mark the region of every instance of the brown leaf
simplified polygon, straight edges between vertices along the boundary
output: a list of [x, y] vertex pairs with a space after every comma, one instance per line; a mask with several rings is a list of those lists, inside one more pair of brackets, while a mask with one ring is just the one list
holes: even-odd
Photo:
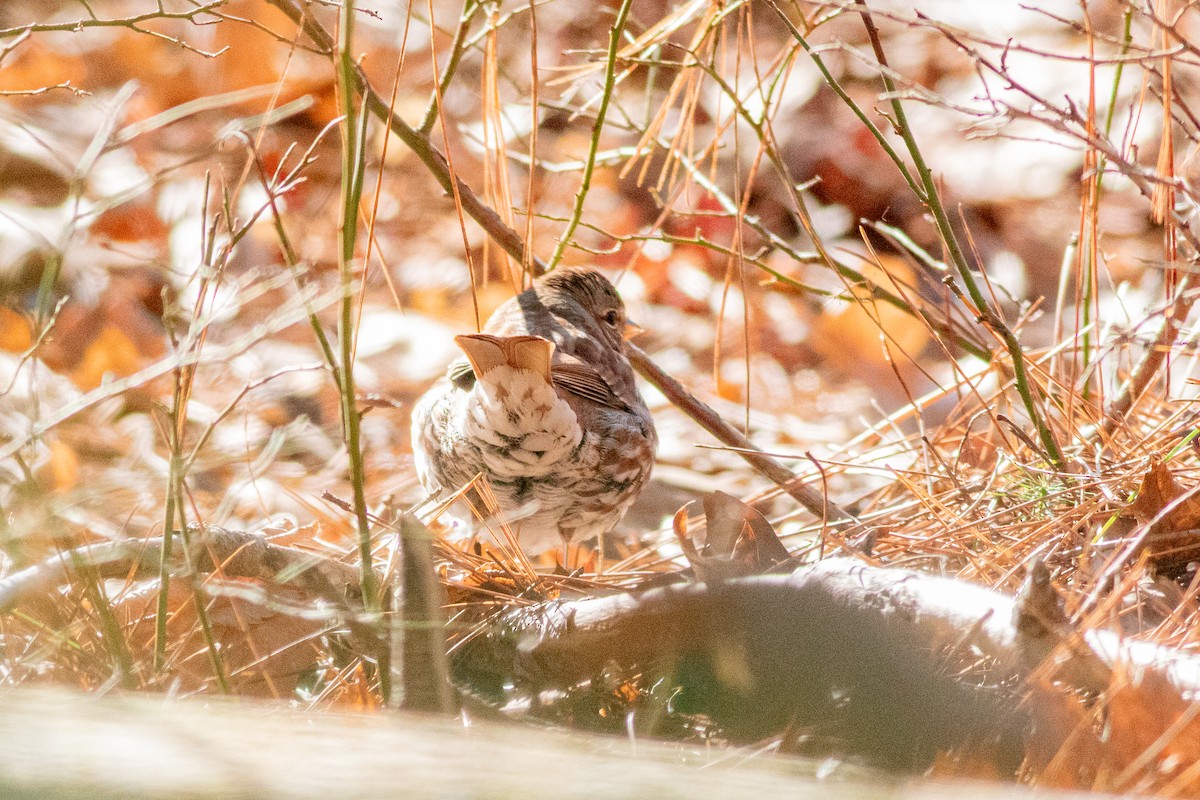
[[49, 457], [38, 466], [35, 474], [41, 484], [51, 491], [60, 492], [74, 487], [77, 481], [80, 467], [79, 458], [72, 447], [58, 438], [48, 440]]
[[1033, 687], [1027, 705], [1036, 721], [1025, 737], [1026, 754], [1025, 767], [1033, 776], [1037, 787], [1063, 789], [1090, 788], [1094, 785], [1103, 749], [1103, 744], [1093, 723], [1092, 715], [1079, 698], [1045, 686]]
[[[1200, 722], [1193, 707], [1194, 701], [1185, 700], [1163, 675], [1154, 670], [1120, 670], [1113, 678], [1115, 688], [1110, 690], [1109, 702], [1107, 754], [1114, 770], [1129, 773], [1116, 776], [1123, 781], [1111, 788], [1145, 790], [1182, 778], [1184, 784], [1173, 787], [1172, 796], [1195, 796], [1200, 789], [1200, 775], [1188, 769], [1200, 761]], [[1138, 779], [1156, 781], [1148, 786], [1139, 785]]]
[[672, 528], [689, 562], [694, 565], [699, 555], [689, 534], [689, 517], [686, 504], [676, 512], [673, 519]]
[[132, 374], [138, 370], [142, 364], [142, 356], [137, 347], [128, 335], [122, 329], [110, 324], [105, 326], [99, 333], [86, 347], [82, 361], [72, 373], [72, 378], [76, 385], [85, 390], [93, 389], [100, 385], [104, 376], [110, 373], [119, 377], [124, 377]]
[[0, 349], [14, 353], [24, 352], [33, 344], [32, 327], [27, 319], [16, 311], [6, 306], [0, 306]]
[[278, 98], [273, 92], [238, 104], [235, 108], [242, 113], [261, 113], [269, 107], [282, 105], [305, 95], [311, 95], [315, 101], [305, 115], [319, 125], [333, 119], [340, 113], [334, 93], [334, 81], [326, 63], [313, 54], [296, 49], [288, 59], [263, 57], [265, 53], [275, 52], [277, 41], [272, 31], [287, 37], [295, 36], [295, 24], [279, 9], [265, 0], [234, 0], [225, 9], [233, 16], [256, 20], [256, 25], [214, 25], [212, 48], [221, 52], [220, 56], [205, 63], [193, 64], [195, 78], [211, 92], [227, 92], [255, 87], [277, 86]]
[[1172, 569], [1195, 558], [1200, 547], [1200, 537], [1194, 533], [1200, 526], [1200, 494], [1195, 487], [1186, 488], [1162, 462], [1156, 460], [1144, 477], [1135, 500], [1127, 506], [1126, 512], [1143, 524], [1151, 524], [1146, 538], [1153, 562], [1161, 568]]
[[[850, 291], [852, 299], [844, 302], [830, 302], [825, 305], [823, 314], [815, 320], [809, 338], [810, 345], [831, 365], [850, 374], [860, 375], [864, 367], [891, 372], [893, 362], [899, 365], [908, 364], [910, 357], [917, 357], [932, 338], [926, 325], [904, 310], [875, 300], [870, 286], [853, 286]], [[866, 264], [860, 269], [874, 285], [894, 294], [897, 290], [890, 274], [902, 281], [911, 280], [912, 268], [897, 258], [880, 256], [879, 265]]]
[[[1135, 499], [1125, 510], [1144, 525], [1160, 515], [1164, 509], [1185, 494], [1186, 490], [1178, 481], [1164, 463], [1156, 459], [1144, 477]], [[1185, 520], [1200, 520], [1200, 499], [1190, 498], [1171, 510], [1157, 520], [1156, 525], [1171, 530], [1195, 526], [1182, 526], [1176, 523]]]
[[1183, 697], [1162, 674], [1153, 669], [1120, 667], [1114, 670], [1106, 696], [1099, 706], [1091, 707], [1079, 699], [1048, 688], [1035, 688], [1028, 705], [1037, 719], [1028, 736], [1026, 766], [1035, 777], [1034, 783], [1041, 788], [1087, 789], [1194, 797], [1200, 790], [1200, 775], [1190, 768], [1200, 761], [1200, 724], [1191, 702]]
[[70, 81], [74, 85], [80, 85], [81, 77], [87, 73], [87, 62], [67, 52], [65, 48], [55, 47], [43, 39], [33, 38], [6, 55], [11, 57], [7, 58], [0, 73], [0, 91], [11, 92], [21, 92], [56, 85]]
[[94, 235], [115, 242], [135, 242], [148, 241], [156, 245], [164, 242], [169, 232], [168, 227], [158, 215], [152, 203], [146, 200], [142, 200], [122, 204], [108, 209], [101, 213], [91, 225], [91, 231]]
[[707, 526], [706, 542], [701, 550], [697, 550], [690, 536], [686, 506], [676, 512], [673, 528], [687, 558], [699, 580], [707, 582], [764, 572], [791, 557], [771, 525], [762, 514], [735, 497], [716, 490], [703, 499]]
[[[772, 525], [761, 513], [739, 499], [720, 491], [715, 491], [703, 500], [709, 530], [708, 541], [711, 547], [715, 528], [721, 528], [722, 547], [732, 540], [731, 556], [734, 560], [751, 565], [756, 572], [764, 571], [790, 558], [790, 554], [779, 539]], [[736, 530], [734, 538], [729, 537]]]
[[996, 442], [992, 439], [994, 429], [988, 428], [985, 432], [978, 434], [972, 433], [964, 437], [960, 445], [958, 453], [958, 461], [962, 464], [979, 470], [983, 472], [990, 472], [995, 466], [998, 460], [999, 451]]

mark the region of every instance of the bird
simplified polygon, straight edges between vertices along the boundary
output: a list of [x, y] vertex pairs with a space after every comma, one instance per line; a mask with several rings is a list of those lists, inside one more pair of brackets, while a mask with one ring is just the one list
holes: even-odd
[[420, 398], [412, 413], [412, 439], [415, 465], [421, 484], [433, 499], [449, 498], [479, 477], [485, 480], [504, 518], [526, 553], [539, 553], [561, 544], [565, 558], [568, 545], [611, 532], [643, 488], [652, 470], [658, 440], [651, 414], [637, 387], [627, 352], [626, 336], [641, 329], [627, 319], [625, 307], [613, 284], [600, 272], [591, 267], [563, 267], [536, 278], [531, 287], [505, 302], [490, 316], [480, 333], [455, 337], [464, 355], [450, 365], [445, 375]]

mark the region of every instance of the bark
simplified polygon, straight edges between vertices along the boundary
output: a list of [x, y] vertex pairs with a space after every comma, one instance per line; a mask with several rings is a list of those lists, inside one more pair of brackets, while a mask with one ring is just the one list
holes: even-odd
[[[732, 739], [745, 741], [803, 730], [891, 768], [921, 769], [940, 751], [965, 744], [986, 747], [1004, 765], [1015, 769], [1030, 722], [1022, 703], [1022, 678], [1043, 665], [1069, 688], [1094, 693], [1107, 689], [1112, 670], [1120, 665], [1160, 675], [1183, 698], [1200, 696], [1200, 657], [1100, 630], [1077, 632], [1067, 621], [1045, 573], [1035, 571], [1021, 596], [1016, 599], [960, 581], [903, 570], [872, 567], [847, 558], [830, 559], [785, 575], [763, 575], [709, 583], [679, 584], [638, 593], [536, 605], [511, 611], [455, 651], [452, 673], [461, 690], [497, 704], [591, 683], [618, 668], [660, 680], [674, 691], [671, 709], [711, 717]], [[382, 652], [375, 626], [356, 619], [354, 590], [358, 577], [353, 567], [267, 542], [260, 537], [211, 527], [192, 531], [191, 562], [177, 565], [183, 574], [221, 570], [225, 575], [287, 581], [333, 609], [358, 635], [352, 637], [365, 652]], [[427, 548], [415, 534], [406, 553], [406, 611], [413, 615], [393, 646], [407, 671], [400, 676], [410, 704], [430, 710], [448, 710], [437, 587], [431, 583]], [[102, 575], [127, 576], [133, 570], [154, 574], [159, 543], [149, 539], [80, 548], [0, 580], [0, 612], [9, 612], [68, 583], [73, 569], [84, 563]]]
[[[1073, 688], [1096, 692], [1107, 688], [1110, 669], [1120, 661], [1160, 672], [1184, 695], [1200, 690], [1199, 660], [1169, 649], [1124, 639], [1105, 631], [1074, 632], [1064, 619], [1049, 586], [1017, 600], [961, 581], [903, 570], [870, 567], [854, 559], [831, 559], [784, 576], [760, 576], [717, 583], [674, 586], [631, 595], [567, 602], [513, 612], [497, 630], [458, 657], [459, 674], [471, 675], [476, 655], [493, 670], [492, 680], [535, 691], [574, 685], [601, 675], [616, 663], [629, 670], [648, 670], [680, 687], [673, 707], [711, 716], [732, 736], [748, 740], [804, 726], [840, 740], [851, 751], [893, 768], [923, 768], [941, 750], [970, 743], [991, 749], [1005, 767], [1016, 768], [1030, 723], [1019, 680], [1053, 656], [1056, 678]], [[962, 670], [962, 665], [978, 661], [985, 656], [987, 669]], [[502, 675], [504, 661], [511, 658], [513, 673]]]

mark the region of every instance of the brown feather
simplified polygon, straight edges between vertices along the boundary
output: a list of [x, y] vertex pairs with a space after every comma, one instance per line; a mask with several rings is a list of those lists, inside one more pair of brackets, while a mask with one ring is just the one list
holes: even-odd
[[595, 369], [583, 363], [561, 363], [553, 365], [552, 372], [554, 384], [573, 394], [611, 408], [627, 410], [626, 404], [622, 402]]
[[545, 338], [534, 336], [518, 336], [500, 337], [483, 334], [470, 334], [455, 337], [456, 342], [464, 352], [476, 376], [483, 376], [497, 367], [506, 366], [535, 373], [543, 377], [547, 382], [551, 382], [551, 359], [554, 349], [554, 344]]

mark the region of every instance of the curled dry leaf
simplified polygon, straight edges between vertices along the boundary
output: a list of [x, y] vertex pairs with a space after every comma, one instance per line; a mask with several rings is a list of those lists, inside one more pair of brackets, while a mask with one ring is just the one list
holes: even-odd
[[1194, 495], [1183, 497], [1190, 492], [1175, 477], [1165, 464], [1156, 460], [1145, 475], [1135, 500], [1126, 509], [1142, 524], [1153, 523], [1155, 531], [1176, 531], [1200, 526], [1200, 498]]
[[1195, 486], [1187, 489], [1162, 462], [1156, 460], [1145, 475], [1135, 500], [1127, 506], [1126, 512], [1143, 525], [1149, 525], [1145, 541], [1150, 548], [1152, 562], [1161, 569], [1173, 570], [1200, 556], [1200, 535], [1196, 532], [1200, 527], [1200, 493]]
[[720, 491], [714, 491], [703, 499], [707, 528], [705, 544], [698, 551], [689, 533], [689, 519], [686, 505], [675, 514], [673, 529], [690, 564], [699, 580], [708, 582], [765, 572], [789, 559], [790, 555], [778, 537], [769, 521], [760, 513], [737, 498]]
[[1038, 719], [1027, 737], [1027, 767], [1037, 775], [1038, 785], [1048, 788], [1090, 788], [1095, 790], [1142, 793], [1163, 796], [1195, 796], [1200, 789], [1200, 774], [1193, 767], [1200, 759], [1200, 725], [1194, 701], [1187, 700], [1158, 672], [1125, 666], [1114, 670], [1108, 690], [1099, 704], [1092, 704], [1039, 686], [1027, 704]]

